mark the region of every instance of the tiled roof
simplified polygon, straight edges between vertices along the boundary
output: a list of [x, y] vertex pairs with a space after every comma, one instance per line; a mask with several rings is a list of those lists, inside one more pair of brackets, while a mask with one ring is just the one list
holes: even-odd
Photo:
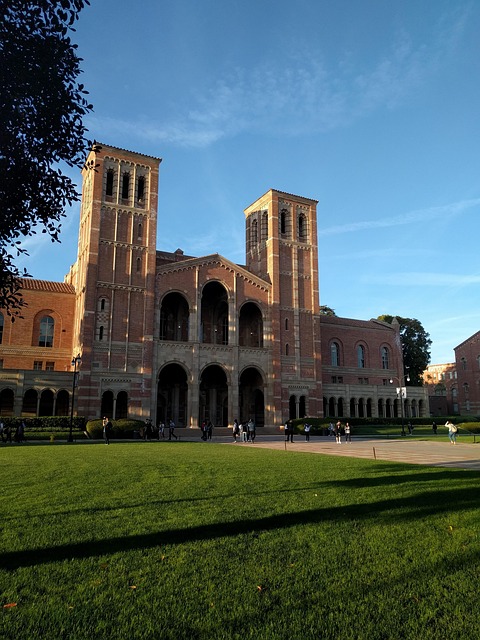
[[27, 290], [46, 291], [54, 293], [60, 293], [75, 294], [75, 290], [74, 286], [66, 283], [41, 280], [26, 278], [21, 278], [20, 281], [22, 289]]
[[344, 318], [336, 316], [321, 315], [320, 316], [320, 321], [322, 324], [343, 325], [354, 326], [366, 328], [366, 327], [371, 326], [369, 327], [379, 326], [383, 328], [389, 328], [394, 330], [394, 327], [390, 324], [376, 319], [366, 320], [361, 320], [349, 318]]

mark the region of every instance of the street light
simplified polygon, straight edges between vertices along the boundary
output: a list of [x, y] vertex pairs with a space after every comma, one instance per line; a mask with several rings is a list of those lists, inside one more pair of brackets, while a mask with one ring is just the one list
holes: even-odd
[[73, 357], [71, 362], [71, 366], [74, 367], [72, 389], [72, 396], [70, 418], [70, 426], [69, 433], [68, 442], [73, 442], [73, 420], [74, 406], [75, 390], [77, 382], [77, 368], [81, 363], [81, 357], [78, 353], [77, 356]]
[[405, 381], [409, 382], [410, 378], [408, 374], [401, 377], [392, 377], [389, 381], [392, 385], [395, 379], [400, 386], [397, 389], [397, 395], [400, 401], [401, 417], [401, 429], [402, 427], [401, 435], [405, 437], [404, 420], [404, 400], [407, 396], [406, 391], [406, 386], [401, 386], [403, 381], [403, 385], [405, 385]]

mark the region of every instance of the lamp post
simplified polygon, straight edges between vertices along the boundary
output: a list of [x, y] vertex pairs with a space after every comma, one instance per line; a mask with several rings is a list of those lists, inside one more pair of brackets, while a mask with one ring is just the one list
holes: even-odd
[[406, 387], [401, 384], [405, 385], [405, 381], [409, 382], [410, 378], [408, 374], [400, 377], [392, 377], [389, 381], [392, 385], [395, 379], [400, 386], [397, 389], [397, 395], [400, 401], [401, 417], [401, 435], [405, 437], [404, 420], [404, 400], [406, 397]]
[[68, 442], [73, 442], [73, 421], [74, 405], [75, 391], [77, 380], [77, 368], [81, 363], [81, 357], [78, 353], [77, 356], [73, 357], [71, 362], [71, 366], [74, 367], [72, 389], [72, 395], [70, 417], [70, 424]]

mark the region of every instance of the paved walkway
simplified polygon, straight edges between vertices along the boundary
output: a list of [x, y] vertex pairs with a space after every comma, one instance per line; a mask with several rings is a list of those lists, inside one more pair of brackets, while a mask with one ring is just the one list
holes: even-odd
[[480, 444], [463, 444], [457, 441], [455, 446], [447, 442], [439, 442], [418, 440], [392, 439], [387, 440], [369, 439], [356, 439], [350, 445], [343, 441], [339, 446], [334, 440], [313, 438], [307, 443], [302, 436], [295, 438], [294, 443], [285, 443], [284, 438], [273, 436], [259, 437], [254, 445], [247, 443], [238, 443], [234, 445], [230, 440], [232, 446], [263, 448], [341, 456], [346, 456], [376, 460], [390, 461], [431, 466], [459, 468], [475, 470], [480, 470]]

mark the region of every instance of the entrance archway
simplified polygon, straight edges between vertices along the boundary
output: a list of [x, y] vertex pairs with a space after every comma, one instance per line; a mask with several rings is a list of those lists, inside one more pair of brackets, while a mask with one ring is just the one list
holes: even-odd
[[199, 425], [205, 420], [211, 421], [214, 426], [228, 426], [229, 419], [228, 414], [228, 385], [225, 371], [219, 365], [208, 365], [201, 374], [200, 382], [199, 415]]
[[264, 398], [264, 385], [261, 373], [253, 367], [249, 367], [242, 372], [239, 383], [239, 415], [233, 417], [238, 417], [239, 420], [244, 421], [252, 418], [257, 427], [263, 427], [265, 423]]
[[157, 424], [161, 421], [167, 424], [167, 420], [172, 419], [178, 427], [187, 427], [187, 412], [188, 386], [187, 375], [185, 371], [179, 364], [172, 363], [167, 365], [161, 370], [158, 381], [157, 390], [157, 407], [156, 416]]

